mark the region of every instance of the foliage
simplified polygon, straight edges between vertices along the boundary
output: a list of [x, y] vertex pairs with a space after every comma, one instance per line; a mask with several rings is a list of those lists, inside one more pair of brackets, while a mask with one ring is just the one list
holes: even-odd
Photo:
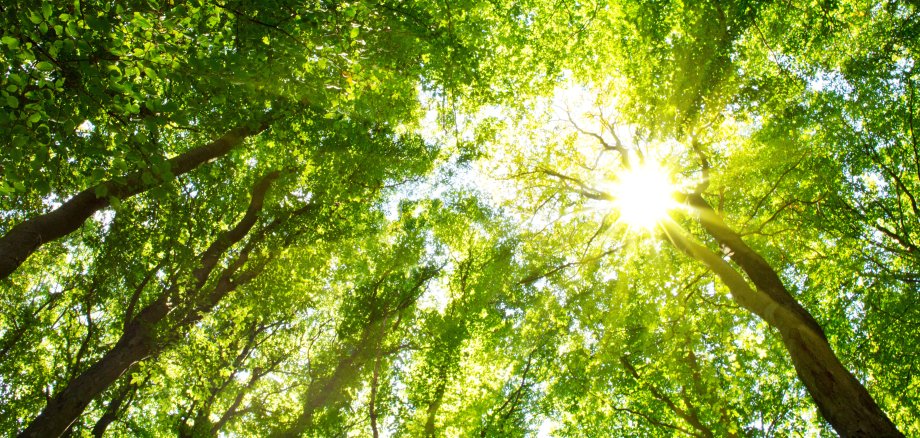
[[[0, 233], [37, 239], [0, 285], [0, 432], [11, 436], [61, 414], [67, 401], [80, 406], [52, 434], [135, 436], [764, 436], [858, 434], [840, 424], [827, 405], [858, 403], [826, 396], [803, 369], [796, 330], [815, 334], [830, 356], [815, 355], [813, 366], [855, 377], [850, 384], [904, 435], [920, 434], [919, 334], [920, 156], [915, 129], [920, 11], [912, 4], [885, 1], [747, 2], [471, 0], [447, 1], [77, 2], [5, 2], [0, 12]], [[624, 224], [616, 202], [619, 177], [641, 162], [657, 163], [675, 183], [668, 217], [645, 228]], [[69, 394], [101, 370], [110, 372], [85, 400]], [[87, 207], [77, 215], [67, 206], [81, 198]], [[767, 296], [775, 306], [751, 305]]]

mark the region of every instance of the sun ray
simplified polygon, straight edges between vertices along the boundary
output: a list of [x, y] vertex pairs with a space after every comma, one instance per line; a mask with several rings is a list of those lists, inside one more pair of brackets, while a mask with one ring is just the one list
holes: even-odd
[[625, 224], [632, 229], [654, 230], [661, 220], [667, 217], [670, 210], [678, 206], [673, 197], [676, 189], [667, 171], [655, 163], [644, 163], [638, 166], [629, 168], [619, 176], [611, 185], [612, 205], [620, 214], [618, 221]]

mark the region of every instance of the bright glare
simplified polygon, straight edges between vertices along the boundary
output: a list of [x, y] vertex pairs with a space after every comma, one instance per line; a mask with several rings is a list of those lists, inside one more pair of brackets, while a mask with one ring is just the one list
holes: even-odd
[[644, 164], [623, 172], [614, 184], [612, 193], [614, 206], [619, 212], [620, 216], [619, 220], [632, 228], [654, 229], [657, 224], [668, 215], [669, 210], [676, 206], [673, 197], [675, 189], [666, 170], [654, 164]]

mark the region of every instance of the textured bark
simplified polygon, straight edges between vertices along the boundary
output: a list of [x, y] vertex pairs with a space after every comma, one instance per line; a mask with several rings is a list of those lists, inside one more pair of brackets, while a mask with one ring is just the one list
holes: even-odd
[[[155, 353], [159, 347], [156, 335], [157, 326], [173, 309], [171, 302], [179, 287], [173, 285], [140, 311], [137, 317], [128, 324], [118, 342], [100, 359], [79, 376], [72, 380], [56, 395], [50, 400], [42, 411], [19, 436], [24, 437], [57, 437], [64, 433], [83, 412], [88, 404], [124, 374], [131, 366]], [[279, 174], [273, 173], [262, 179], [255, 185], [250, 204], [244, 216], [234, 228], [221, 234], [201, 256], [201, 264], [193, 273], [196, 284], [192, 291], [197, 291], [203, 284], [217, 263], [218, 256], [244, 237], [254, 225], [270, 184]], [[241, 284], [230, 280], [235, 270], [233, 265], [223, 273], [209, 296], [209, 302], [218, 299]], [[183, 319], [184, 327], [189, 319]], [[237, 260], [245, 257], [244, 252]]]
[[[143, 386], [128, 380], [108, 404], [105, 412], [96, 422], [91, 432], [94, 438], [102, 438], [111, 423], [117, 420], [126, 402], [130, 403], [130, 400], [139, 387]], [[127, 377], [130, 380], [132, 376], [130, 373]]]
[[64, 389], [51, 399], [43, 410], [19, 436], [24, 437], [57, 437], [66, 431], [85, 409], [88, 404], [120, 377], [131, 366], [153, 353], [155, 345], [154, 329], [153, 324], [165, 317], [169, 310], [165, 293], [161, 298], [147, 306], [123, 334], [115, 346], [99, 360], [79, 376], [68, 383]]
[[[111, 197], [122, 199], [139, 194], [161, 183], [161, 180], [145, 184], [141, 171], [136, 171], [112, 180], [101, 182], [80, 192], [52, 211], [29, 219], [15, 226], [0, 238], [0, 279], [7, 278], [34, 252], [44, 244], [65, 236], [80, 228], [86, 220], [96, 212], [109, 206]], [[245, 139], [268, 129], [269, 123], [267, 118], [261, 122], [234, 128], [213, 141], [179, 155], [167, 161], [172, 174], [178, 176], [186, 173], [205, 163], [221, 157], [242, 144]], [[99, 198], [96, 193], [106, 193]]]
[[899, 437], [903, 436], [871, 397], [866, 389], [840, 362], [814, 318], [788, 293], [776, 274], [762, 258], [742, 241], [739, 236], [722, 223], [720, 218], [710, 209], [703, 220], [706, 230], [731, 251], [731, 255], [756, 285], [759, 291], [752, 290], [746, 279], [716, 253], [688, 238], [675, 223], [667, 223], [665, 227], [670, 240], [678, 249], [709, 267], [728, 287], [735, 302], [757, 315], [778, 331], [800, 379], [814, 400], [822, 415], [842, 437]]

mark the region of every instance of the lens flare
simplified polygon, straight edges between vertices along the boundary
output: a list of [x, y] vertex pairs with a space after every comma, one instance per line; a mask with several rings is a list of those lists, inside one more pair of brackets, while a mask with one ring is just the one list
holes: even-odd
[[643, 164], [639, 166], [631, 168], [619, 175], [612, 187], [613, 204], [620, 214], [619, 221], [632, 228], [642, 228], [650, 231], [654, 229], [660, 221], [666, 217], [669, 211], [676, 206], [673, 196], [675, 189], [667, 171], [656, 164]]

